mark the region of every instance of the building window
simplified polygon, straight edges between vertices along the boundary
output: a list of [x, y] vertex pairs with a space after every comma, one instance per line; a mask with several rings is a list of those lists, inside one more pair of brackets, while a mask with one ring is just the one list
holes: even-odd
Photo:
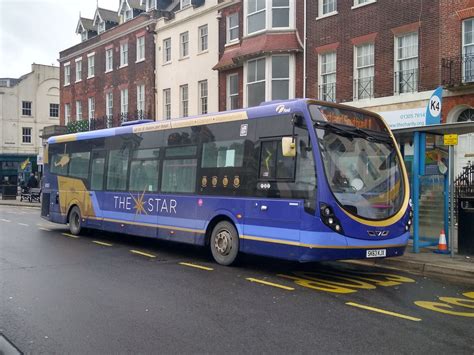
[[133, 10], [131, 9], [127, 9], [124, 14], [124, 20], [127, 21], [132, 19], [133, 17]]
[[[108, 121], [112, 119], [113, 117], [113, 94], [112, 92], [108, 92], [107, 94], [106, 92], [106, 115], [108, 119]], [[108, 126], [110, 126], [109, 124]]]
[[70, 83], [70, 64], [65, 64], [64, 67], [64, 85], [69, 85]]
[[376, 2], [378, 0], [354, 0], [354, 7], [363, 5]]
[[236, 12], [228, 16], [227, 17], [227, 38], [226, 42], [229, 43], [236, 41], [239, 39], [239, 13]]
[[319, 17], [331, 14], [337, 12], [337, 0], [319, 0]]
[[265, 0], [250, 0], [247, 4], [247, 33], [250, 34], [262, 30], [266, 28], [266, 7]]
[[189, 54], [189, 36], [188, 32], [185, 32], [180, 34], [180, 58], [183, 58], [188, 56]]
[[180, 116], [183, 117], [187, 117], [188, 115], [188, 86], [187, 84], [185, 85], [181, 85], [180, 88], [180, 104], [181, 102], [180, 109]]
[[121, 97], [121, 117], [124, 122], [127, 118], [128, 112], [128, 89], [123, 89], [120, 91]]
[[136, 43], [137, 51], [136, 60], [137, 62], [145, 60], [145, 37], [144, 35], [140, 37], [137, 37], [137, 45]]
[[52, 117], [59, 117], [59, 104], [51, 103], [50, 104], [50, 112], [49, 116]]
[[354, 100], [372, 98], [374, 95], [374, 43], [369, 43], [355, 47], [355, 55], [354, 88]]
[[226, 93], [227, 91], [227, 110], [233, 110], [239, 108], [239, 77], [237, 73], [235, 74], [231, 74], [226, 77], [227, 85], [226, 83], [227, 88]]
[[127, 42], [120, 44], [120, 65], [121, 67], [129, 65], [128, 64], [128, 44]]
[[99, 34], [103, 32], [105, 32], [106, 28], [105, 23], [105, 21], [100, 21], [98, 25], [98, 32]]
[[95, 98], [93, 97], [89, 97], [88, 100], [88, 116], [89, 120], [91, 120], [95, 118]]
[[281, 56], [277, 55], [271, 57], [272, 61], [272, 93], [271, 100], [285, 99], [289, 99], [289, 87], [290, 77], [289, 68], [289, 64], [290, 56], [286, 55]]
[[76, 118], [77, 122], [78, 120], [82, 120], [82, 102], [80, 101], [76, 101]]
[[168, 39], [163, 40], [163, 62], [165, 63], [169, 63], [171, 60], [171, 38], [166, 38]]
[[95, 73], [95, 56], [93, 53], [92, 55], [88, 55], [88, 78], [90, 78], [94, 77]]
[[418, 34], [416, 31], [415, 33], [411, 33], [401, 36], [395, 38], [396, 44], [395, 59], [395, 94], [413, 92], [418, 91]]
[[474, 20], [473, 18], [463, 21], [462, 27], [463, 35], [462, 61], [463, 65], [462, 72], [462, 82], [474, 82]]
[[208, 112], [208, 84], [207, 80], [203, 80], [203, 81], [198, 82], [198, 87], [199, 107], [199, 114], [207, 114]]
[[272, 3], [272, 28], [288, 28], [290, 25], [290, 5], [289, 0], [274, 0]]
[[156, 9], [156, 0], [146, 0], [146, 10], [147, 12], [151, 10]]
[[32, 133], [32, 128], [28, 127], [23, 127], [22, 130], [22, 143], [29, 143], [33, 142], [31, 140], [32, 136], [31, 131]]
[[88, 38], [88, 32], [85, 30], [84, 29], [81, 33], [81, 39], [82, 41], [86, 41]]
[[169, 120], [167, 119], [171, 119], [171, 89], [168, 88], [163, 90], [163, 111], [164, 119]]
[[336, 100], [336, 52], [329, 52], [331, 53], [320, 54], [319, 59], [319, 98], [324, 101], [328, 101], [335, 102]]
[[198, 30], [199, 34], [199, 52], [202, 52], [207, 50], [208, 48], [208, 25], [206, 24], [207, 25], [200, 26]]
[[144, 118], [145, 114], [145, 85], [138, 85], [137, 88], [137, 108], [138, 114], [137, 112], [138, 118]]
[[105, 72], [108, 72], [113, 70], [113, 49], [111, 48], [106, 50], [106, 68]]
[[76, 62], [76, 82], [80, 82], [82, 79], [82, 59], [77, 59]]
[[65, 104], [65, 125], [67, 126], [69, 123], [71, 119], [71, 107], [69, 103], [67, 104]]
[[293, 61], [289, 55], [275, 55], [248, 61], [244, 67], [246, 71], [246, 101], [248, 106], [255, 106], [264, 101], [276, 99], [288, 99], [294, 95], [291, 82], [294, 82], [294, 74], [290, 75], [293, 71]]
[[30, 101], [22, 101], [22, 115], [25, 116], [31, 116], [32, 114], [32, 102]]
[[191, 5], [191, 0], [181, 0], [181, 4], [180, 8], [182, 9]]

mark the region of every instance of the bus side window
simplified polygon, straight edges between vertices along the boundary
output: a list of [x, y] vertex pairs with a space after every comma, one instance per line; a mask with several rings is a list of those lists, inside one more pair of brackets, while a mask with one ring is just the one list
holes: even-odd
[[181, 147], [167, 147], [165, 153], [165, 159], [163, 162], [161, 188], [161, 192], [176, 193], [194, 193], [196, 189], [196, 179], [197, 161], [196, 157], [197, 151], [197, 146], [183, 146]]
[[128, 163], [129, 153], [129, 149], [121, 149], [119, 150], [110, 150], [109, 155], [107, 171], [107, 190], [125, 191], [127, 187]]
[[104, 181], [105, 159], [105, 155], [106, 157], [105, 151], [93, 151], [92, 155], [91, 166], [91, 175], [90, 186], [91, 190], [95, 191], [99, 191], [103, 190]]
[[130, 169], [129, 191], [150, 192], [158, 192], [159, 168], [159, 148], [155, 148], [153, 149], [147, 149], [135, 150], [132, 154]]

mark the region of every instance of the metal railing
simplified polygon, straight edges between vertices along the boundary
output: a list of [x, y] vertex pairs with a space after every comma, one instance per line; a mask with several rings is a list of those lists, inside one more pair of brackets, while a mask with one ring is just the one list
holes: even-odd
[[319, 85], [319, 99], [323, 101], [337, 102], [336, 101], [336, 83], [327, 83], [325, 84]]
[[442, 58], [442, 85], [449, 87], [453, 87], [462, 86], [467, 84], [474, 83], [474, 54], [470, 55], [463, 55], [447, 58]]
[[474, 197], [474, 165], [469, 161], [467, 166], [463, 167], [463, 171], [455, 178], [454, 183], [454, 191], [455, 189], [454, 198], [454, 215], [457, 223], [458, 208], [458, 204], [459, 198], [466, 197]]
[[363, 99], [372, 98], [374, 97], [374, 77], [366, 77], [368, 78], [364, 78], [354, 79], [353, 94], [353, 99], [355, 100], [359, 100]]
[[108, 116], [108, 115], [100, 117], [70, 122], [67, 126], [67, 132], [72, 133], [102, 129], [116, 127], [121, 126], [125, 122], [137, 120], [151, 119], [149, 113], [143, 110], [138, 110], [132, 113], [122, 113], [112, 116]]
[[418, 68], [413, 69], [394, 72], [394, 93], [396, 94], [418, 92]]

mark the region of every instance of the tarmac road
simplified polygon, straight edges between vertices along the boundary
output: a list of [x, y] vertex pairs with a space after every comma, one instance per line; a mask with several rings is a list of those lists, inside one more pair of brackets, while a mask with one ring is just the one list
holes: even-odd
[[98, 232], [74, 238], [69, 235], [66, 226], [50, 224], [40, 218], [36, 209], [22, 207], [0, 206], [0, 334], [0, 352], [16, 348], [26, 353], [295, 353], [349, 352], [354, 353], [474, 353], [474, 288], [454, 281], [439, 281], [395, 270], [391, 271], [340, 262], [299, 264], [257, 257], [245, 256], [237, 267], [223, 267], [213, 263], [206, 250], [198, 248], [148, 239]]

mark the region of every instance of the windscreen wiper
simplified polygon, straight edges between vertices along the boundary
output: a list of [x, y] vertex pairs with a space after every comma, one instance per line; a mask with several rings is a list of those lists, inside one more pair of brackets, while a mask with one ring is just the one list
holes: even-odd
[[351, 126], [336, 124], [324, 121], [315, 121], [314, 128], [327, 129], [334, 133], [344, 136], [349, 137], [356, 137], [363, 138], [371, 142], [378, 142], [390, 144], [394, 142], [388, 134], [380, 132], [370, 132], [367, 130]]

